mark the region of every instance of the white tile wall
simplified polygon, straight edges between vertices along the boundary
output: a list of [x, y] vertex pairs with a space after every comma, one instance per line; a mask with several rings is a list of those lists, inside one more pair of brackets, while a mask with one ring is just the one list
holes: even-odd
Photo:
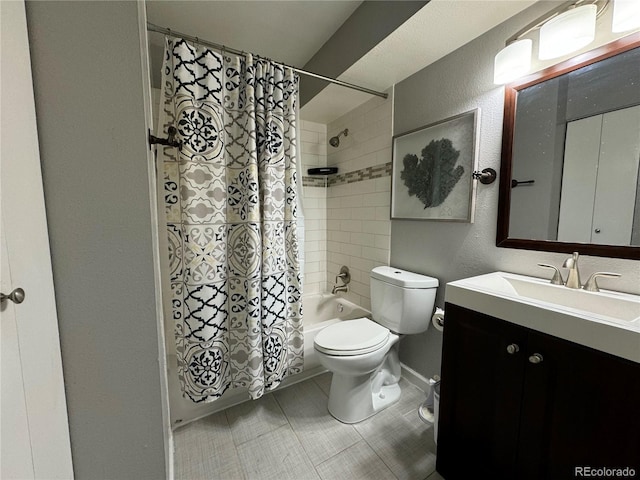
[[[390, 217], [390, 194], [391, 180], [389, 176], [328, 187], [326, 197], [326, 222], [327, 290], [331, 289], [341, 266], [348, 265], [352, 276], [349, 292], [345, 296], [352, 301], [366, 308], [370, 308], [369, 277], [370, 270], [376, 266], [389, 264], [391, 224]], [[346, 128], [350, 129], [347, 137], [341, 136], [339, 148], [327, 146], [327, 165], [339, 167], [339, 173], [345, 173], [390, 162], [392, 137], [392, 96], [386, 100], [376, 97], [345, 115], [327, 126], [327, 139]]]
[[[303, 288], [305, 293], [325, 292], [326, 280], [326, 252], [327, 234], [326, 187], [303, 187], [303, 200], [305, 219], [304, 246], [304, 283]], [[326, 125], [302, 120], [300, 129], [301, 139], [302, 175], [306, 176], [307, 168], [326, 166], [327, 132]]]
[[[375, 179], [348, 184], [353, 187], [353, 191], [332, 187], [327, 189], [327, 289], [331, 290], [334, 280], [342, 265], [347, 265], [351, 271], [352, 279], [349, 292], [345, 296], [353, 302], [370, 309], [369, 278], [369, 271], [376, 266], [389, 264], [391, 222], [389, 218], [390, 200], [390, 177], [384, 177], [387, 181], [385, 185]], [[361, 207], [361, 200], [369, 194], [357, 193], [363, 189], [376, 188], [376, 183], [381, 190], [375, 193], [378, 206]]]
[[326, 166], [327, 156], [327, 126], [323, 124], [302, 120], [300, 128], [301, 140], [302, 144], [301, 149], [302, 161], [304, 173], [306, 176], [306, 170], [313, 167]]
[[393, 98], [391, 94], [386, 100], [379, 97], [375, 97], [331, 123], [327, 127], [327, 137], [330, 138], [346, 128], [349, 130], [348, 137], [340, 136], [340, 145], [336, 147], [327, 146], [327, 165], [339, 167], [340, 173], [346, 173], [364, 168], [386, 163], [391, 161], [392, 113]]

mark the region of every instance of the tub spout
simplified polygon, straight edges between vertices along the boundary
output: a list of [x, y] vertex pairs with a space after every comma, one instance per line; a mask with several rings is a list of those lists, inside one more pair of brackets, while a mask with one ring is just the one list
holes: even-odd
[[335, 294], [339, 292], [348, 292], [348, 286], [346, 285], [334, 285], [332, 289], [332, 294]]

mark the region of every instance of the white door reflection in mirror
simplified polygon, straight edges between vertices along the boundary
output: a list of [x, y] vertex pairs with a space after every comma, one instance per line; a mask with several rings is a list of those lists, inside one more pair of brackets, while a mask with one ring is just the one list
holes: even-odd
[[640, 227], [636, 219], [634, 230], [634, 212], [638, 198], [638, 182], [640, 154], [640, 105], [589, 117], [567, 123], [567, 127], [558, 230], [558, 241], [614, 245], [637, 244]]

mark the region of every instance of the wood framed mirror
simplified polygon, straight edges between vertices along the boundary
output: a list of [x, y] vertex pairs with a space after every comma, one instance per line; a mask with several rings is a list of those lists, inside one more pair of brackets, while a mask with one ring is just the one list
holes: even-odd
[[505, 96], [498, 218], [496, 246], [502, 247], [569, 253], [575, 251], [588, 255], [636, 259], [640, 256], [640, 31], [529, 76], [505, 87]]

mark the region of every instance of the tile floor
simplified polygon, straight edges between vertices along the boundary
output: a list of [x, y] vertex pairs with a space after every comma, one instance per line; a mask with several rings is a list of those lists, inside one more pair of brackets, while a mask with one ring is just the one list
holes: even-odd
[[175, 478], [181, 480], [210, 479], [237, 480], [291, 480], [320, 479], [324, 480], [387, 479], [442, 480], [435, 470], [435, 447], [432, 426], [422, 423], [417, 414], [417, 407], [424, 399], [424, 393], [405, 380], [401, 379], [402, 397], [396, 404], [359, 424], [345, 425], [332, 418], [327, 410], [328, 394], [331, 378], [329, 372], [264, 396], [257, 401], [244, 403], [179, 428], [174, 432], [175, 450]]

